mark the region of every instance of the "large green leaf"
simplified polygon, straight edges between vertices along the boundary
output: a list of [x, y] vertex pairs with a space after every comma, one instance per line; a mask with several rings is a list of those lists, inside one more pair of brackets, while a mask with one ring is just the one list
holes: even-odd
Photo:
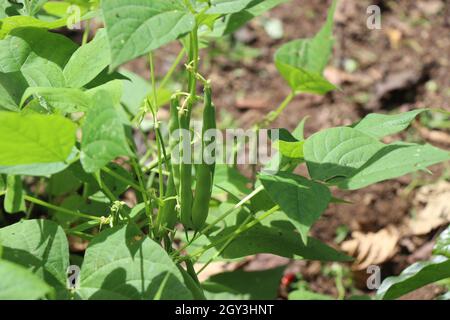
[[57, 20], [51, 21], [45, 21], [37, 19], [33, 17], [27, 16], [13, 16], [4, 18], [0, 22], [0, 39], [4, 38], [9, 34], [18, 29], [31, 27], [35, 28], [50, 29], [54, 29], [62, 27], [67, 25], [67, 19], [63, 18]]
[[340, 188], [353, 190], [362, 188], [371, 184], [386, 180], [395, 178], [420, 170], [427, 170], [427, 167], [442, 162], [450, 161], [450, 152], [443, 150], [427, 144], [425, 145], [395, 143], [386, 146], [375, 155], [366, 163], [353, 175], [337, 183]]
[[345, 127], [338, 127], [322, 131], [313, 135], [306, 140], [304, 147], [304, 155], [310, 175], [314, 179], [333, 182], [345, 189], [358, 189], [374, 183], [401, 176], [415, 171], [424, 169], [428, 166], [450, 159], [450, 153], [428, 145], [423, 145], [399, 143], [394, 143], [387, 145], [382, 143], [375, 138], [353, 128]]
[[131, 154], [127, 141], [123, 124], [120, 117], [117, 113], [110, 95], [105, 91], [99, 91], [93, 98], [93, 108], [88, 112], [82, 128], [81, 157], [81, 161], [84, 169], [88, 172], [94, 172], [99, 170], [112, 160], [119, 156], [126, 156]]
[[2, 138], [0, 141], [0, 165], [3, 166], [40, 163], [65, 162], [73, 150], [75, 142], [76, 125], [69, 120], [63, 117], [56, 115], [45, 115], [33, 114], [23, 115], [18, 113], [6, 112], [0, 112], [0, 135]]
[[53, 289], [42, 280], [24, 267], [4, 260], [0, 260], [0, 279], [3, 279], [0, 282], [0, 300], [34, 300], [44, 298], [49, 295], [53, 296]]
[[4, 166], [0, 166], [0, 173], [15, 175], [38, 176], [49, 176], [56, 173], [62, 171], [69, 166], [70, 162], [75, 158], [78, 153], [78, 149], [74, 148], [68, 158], [64, 161], [48, 163], [37, 163], [26, 165], [18, 165]]
[[111, 60], [109, 45], [106, 33], [104, 30], [100, 30], [92, 41], [85, 45], [80, 47], [73, 55], [68, 62], [63, 71], [66, 81], [67, 87], [81, 88], [92, 80], [104, 70], [109, 64]]
[[281, 279], [284, 271], [284, 267], [279, 267], [273, 269], [247, 272], [242, 270], [238, 270], [230, 272], [226, 272], [218, 274], [212, 276], [202, 283], [202, 287], [204, 288], [206, 297], [211, 300], [226, 300], [230, 299], [235, 300], [272, 300], [276, 299]]
[[369, 114], [354, 126], [354, 128], [378, 139], [383, 137], [397, 133], [406, 129], [415, 118], [421, 113], [427, 111], [427, 109], [418, 109], [411, 111], [407, 112], [393, 115], [373, 114]]
[[327, 207], [331, 199], [331, 194], [328, 188], [323, 184], [309, 180], [301, 176], [285, 172], [281, 172], [275, 175], [260, 175], [259, 178], [273, 201], [279, 205], [299, 231], [304, 242], [306, 243], [309, 229]]
[[110, 0], [106, 1], [102, 1], [102, 8], [110, 45], [113, 68], [125, 62], [142, 55], [170, 42], [187, 33], [193, 29], [195, 22], [194, 16], [188, 10], [180, 0]]
[[161, 246], [140, 232], [132, 223], [126, 226], [113, 228], [102, 232], [91, 242], [85, 254], [80, 277], [80, 288], [76, 291], [82, 299], [153, 299], [157, 298], [164, 299], [192, 299], [190, 291], [184, 286], [182, 274]]
[[315, 37], [311, 39], [303, 39], [295, 40], [284, 45], [278, 49], [275, 55], [275, 63], [279, 71], [288, 83], [292, 90], [296, 93], [306, 92], [310, 93], [323, 94], [337, 88], [323, 77], [323, 72], [331, 56], [333, 44], [333, 38], [332, 34], [333, 24], [333, 19], [337, 1], [334, 0], [329, 12], [328, 18], [326, 23]]
[[52, 221], [46, 220], [25, 220], [7, 227], [0, 229], [0, 243], [3, 247], [3, 259], [16, 263], [28, 269], [61, 292], [64, 293], [66, 286], [66, 272], [69, 262], [69, 254], [67, 238], [62, 228]]
[[25, 212], [26, 208], [24, 198], [24, 194], [21, 177], [20, 176], [8, 175], [7, 177], [6, 192], [4, 202], [4, 208], [7, 213], [12, 213]]
[[65, 87], [65, 81], [62, 69], [69, 59], [72, 54], [77, 48], [76, 44], [67, 38], [61, 35], [49, 32], [45, 30], [33, 28], [23, 28], [15, 31], [8, 37], [4, 40], [0, 40], [0, 72], [8, 74], [16, 72], [20, 72], [27, 82], [29, 86], [46, 87]]

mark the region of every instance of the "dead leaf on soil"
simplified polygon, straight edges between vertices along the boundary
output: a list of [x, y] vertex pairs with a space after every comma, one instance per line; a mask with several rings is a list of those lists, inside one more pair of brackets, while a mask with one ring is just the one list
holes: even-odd
[[418, 211], [415, 217], [405, 219], [405, 225], [408, 229], [409, 235], [424, 235], [446, 223], [450, 222], [450, 182], [442, 181], [433, 185], [428, 185], [420, 188], [416, 195], [415, 202], [416, 206], [425, 204], [425, 206], [422, 210]]
[[365, 270], [371, 265], [378, 265], [383, 263], [392, 257], [397, 252], [397, 243], [400, 238], [400, 232], [393, 226], [391, 225], [375, 233], [369, 233], [365, 234], [358, 231], [352, 232], [352, 239], [342, 243], [341, 247], [343, 251], [356, 258], [356, 259], [352, 266], [352, 270]]

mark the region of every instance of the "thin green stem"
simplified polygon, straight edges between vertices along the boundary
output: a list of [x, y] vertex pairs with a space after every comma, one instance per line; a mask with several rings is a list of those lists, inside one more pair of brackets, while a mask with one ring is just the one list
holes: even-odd
[[295, 93], [291, 92], [281, 103], [276, 109], [268, 114], [258, 126], [258, 129], [267, 127], [275, 121], [289, 104], [293, 99], [295, 97]]
[[183, 251], [188, 247], [200, 237], [203, 235], [207, 234], [207, 231], [214, 227], [220, 222], [233, 213], [237, 210], [241, 208], [244, 204], [250, 200], [260, 192], [264, 189], [261, 185], [260, 187], [256, 189], [251, 193], [244, 198], [238, 203], [224, 213], [203, 229], [198, 233], [188, 242], [174, 253], [177, 255], [179, 254]]
[[35, 204], [41, 206], [45, 207], [49, 209], [53, 210], [66, 214], [74, 216], [80, 218], [92, 220], [103, 221], [102, 217], [98, 217], [72, 210], [62, 207], [57, 206], [44, 201], [25, 194], [24, 199], [27, 201]]
[[180, 63], [184, 56], [186, 52], [185, 48], [183, 47], [176, 58], [168, 71], [162, 80], [159, 86], [159, 89], [164, 88], [166, 88], [165, 87], [172, 76], [177, 67]]
[[191, 255], [194, 258], [198, 256], [199, 257], [204, 253], [210, 249], [217, 246], [217, 245], [230, 239], [231, 239], [230, 243], [240, 235], [253, 227], [274, 213], [280, 209], [281, 208], [277, 205], [272, 208], [263, 214], [258, 218], [247, 224], [240, 227], [236, 230], [230, 234], [223, 237], [217, 241], [212, 243], [201, 249]]
[[82, 45], [85, 45], [87, 42], [89, 37], [90, 31], [90, 22], [92, 21], [88, 20], [85, 23], [85, 28], [83, 34], [82, 41]]

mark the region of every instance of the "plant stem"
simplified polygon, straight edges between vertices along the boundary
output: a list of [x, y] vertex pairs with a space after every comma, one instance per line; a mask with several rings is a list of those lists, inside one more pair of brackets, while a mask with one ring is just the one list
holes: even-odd
[[85, 23], [85, 29], [83, 33], [82, 41], [82, 45], [85, 45], [87, 42], [89, 37], [90, 31], [90, 20], [87, 20]]
[[24, 198], [25, 200], [35, 204], [38, 205], [57, 211], [80, 218], [92, 220], [102, 221], [102, 218], [83, 213], [76, 211], [71, 210], [66, 208], [57, 206], [44, 201], [25, 194]]
[[293, 99], [295, 97], [295, 93], [291, 92], [281, 103], [276, 109], [276, 110], [269, 113], [257, 127], [259, 129], [268, 127], [272, 122], [276, 120]]
[[207, 251], [212, 248], [223, 242], [228, 240], [231, 239], [230, 243], [234, 240], [242, 233], [250, 229], [280, 209], [281, 208], [277, 205], [272, 208], [260, 216], [260, 217], [249, 223], [240, 227], [236, 230], [230, 234], [223, 237], [219, 240], [214, 243], [211, 243], [207, 246], [199, 250], [193, 254], [192, 253], [191, 257], [195, 257], [200, 256]]
[[164, 88], [167, 84], [167, 83], [176, 69], [177, 67], [180, 63], [186, 52], [184, 47], [182, 47], [182, 48], [178, 55], [174, 61], [170, 68], [162, 80], [159, 86], [159, 89]]

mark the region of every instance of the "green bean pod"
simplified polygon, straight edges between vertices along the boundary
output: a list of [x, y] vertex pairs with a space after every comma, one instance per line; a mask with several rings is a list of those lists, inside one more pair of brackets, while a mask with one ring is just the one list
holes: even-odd
[[[193, 196], [191, 187], [192, 183], [192, 161], [189, 161], [189, 159], [185, 159], [185, 152], [189, 152], [189, 156], [191, 156], [191, 150], [190, 138], [188, 143], [184, 140], [187, 136], [183, 136], [180, 142], [180, 157], [181, 155], [180, 164], [180, 190], [179, 194], [180, 202], [180, 220], [186, 229], [192, 228], [192, 206]], [[181, 110], [179, 113], [179, 128], [189, 131], [190, 128], [189, 123], [189, 115], [187, 110]]]
[[196, 166], [196, 186], [192, 212], [192, 223], [194, 230], [199, 231], [204, 225], [208, 215], [209, 209], [209, 204], [211, 197], [215, 167], [215, 163], [211, 164], [206, 163], [204, 159], [204, 151], [210, 141], [205, 141], [205, 132], [210, 129], [216, 129], [215, 108], [211, 100], [211, 89], [208, 83], [205, 87], [205, 92], [203, 116], [202, 141], [202, 163]]
[[[168, 178], [168, 182], [165, 195], [165, 198], [174, 198], [165, 201], [165, 203], [157, 217], [157, 223], [158, 233], [161, 237], [167, 229], [171, 230], [175, 227], [177, 220], [176, 202], [177, 190], [177, 181], [179, 183], [179, 165], [172, 164], [169, 169], [171, 173]], [[174, 135], [179, 126], [178, 113], [179, 102], [178, 97], [173, 97], [171, 101], [170, 108], [169, 131], [169, 150], [173, 150], [177, 146], [178, 140]]]

